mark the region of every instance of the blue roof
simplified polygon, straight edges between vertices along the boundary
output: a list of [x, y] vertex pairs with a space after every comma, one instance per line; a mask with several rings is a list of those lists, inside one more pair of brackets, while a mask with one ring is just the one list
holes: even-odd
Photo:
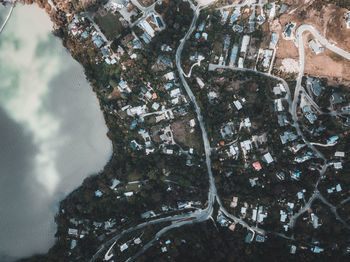
[[95, 45], [99, 48], [103, 45], [103, 41], [101, 39], [98, 35], [94, 35], [92, 38]]
[[278, 34], [276, 33], [272, 33], [271, 39], [271, 43], [273, 44], [277, 44], [278, 38]]
[[121, 79], [119, 83], [119, 86], [122, 88], [126, 88], [127, 84], [127, 82], [122, 79]]
[[158, 27], [160, 28], [164, 27], [164, 26], [160, 18], [161, 17], [156, 17], [157, 23], [158, 23]]
[[99, 50], [101, 50], [103, 56], [109, 56], [109, 51], [105, 48], [103, 47]]
[[232, 15], [231, 18], [231, 23], [235, 23], [233, 22], [237, 21], [238, 18], [240, 14], [234, 14], [236, 15]]
[[144, 32], [141, 36], [141, 37], [145, 42], [146, 44], [150, 43], [150, 39], [148, 37]]
[[139, 40], [135, 39], [133, 42], [133, 44], [135, 47], [136, 48], [140, 49], [141, 47], [141, 42]]
[[98, 190], [95, 191], [95, 196], [100, 197], [103, 195], [102, 191]]
[[132, 122], [130, 126], [131, 131], [132, 130], [135, 129], [136, 125], [137, 127], [138, 122], [139, 121], [136, 120], [132, 121]]
[[253, 233], [249, 232], [246, 237], [245, 239], [245, 243], [250, 243], [251, 242], [252, 234]]
[[203, 31], [205, 25], [204, 22], [202, 23], [198, 26], [198, 31]]
[[285, 32], [285, 33], [289, 38], [291, 35], [293, 27], [294, 29], [294, 24], [291, 23], [287, 24], [287, 25], [284, 32]]
[[238, 51], [238, 46], [234, 45], [236, 46], [233, 46], [231, 53], [230, 59], [230, 63], [235, 63]]
[[195, 35], [196, 39], [199, 39], [201, 35], [199, 35], [201, 34], [197, 32]]
[[135, 141], [131, 141], [131, 146], [134, 151], [136, 149], [136, 145]]
[[85, 40], [88, 36], [88, 35], [87, 31], [84, 31], [81, 35]]
[[256, 237], [256, 241], [259, 242], [264, 242], [265, 240], [265, 236], [257, 235]]

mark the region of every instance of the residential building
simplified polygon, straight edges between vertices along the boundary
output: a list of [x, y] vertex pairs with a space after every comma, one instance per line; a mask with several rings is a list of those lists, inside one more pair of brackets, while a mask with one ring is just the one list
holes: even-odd
[[264, 159], [267, 163], [268, 164], [272, 163], [274, 161], [270, 153], [269, 152], [267, 153], [263, 156]]
[[254, 167], [256, 171], [260, 171], [262, 168], [262, 167], [259, 161], [257, 161], [253, 163], [253, 167]]
[[343, 157], [341, 158], [345, 157], [345, 152], [337, 151], [336, 151], [334, 155], [336, 157]]
[[242, 53], [246, 53], [247, 52], [247, 48], [249, 44], [250, 40], [250, 36], [248, 35], [244, 35], [242, 41], [241, 47], [241, 51]]
[[241, 109], [242, 109], [242, 103], [241, 105], [240, 101], [236, 100], [233, 102], [238, 111]]
[[324, 47], [323, 47], [317, 43], [313, 40], [311, 40], [310, 39], [309, 44], [315, 54], [317, 55], [323, 52], [324, 52]]
[[230, 59], [229, 66], [234, 66], [235, 64], [238, 52], [238, 47], [239, 46], [235, 45], [232, 47]]
[[282, 136], [281, 134], [280, 137], [282, 144], [286, 144], [287, 142], [296, 140], [297, 139], [297, 135], [296, 135], [290, 131], [285, 131]]

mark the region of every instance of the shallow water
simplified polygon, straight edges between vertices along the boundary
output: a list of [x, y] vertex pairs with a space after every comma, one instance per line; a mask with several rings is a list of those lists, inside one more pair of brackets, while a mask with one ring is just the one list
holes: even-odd
[[[96, 97], [85, 78], [82, 68], [63, 47], [60, 40], [51, 34], [52, 25], [47, 14], [36, 6], [27, 6], [17, 5], [5, 29], [0, 35], [0, 261], [5, 261], [45, 252], [53, 245], [55, 229], [54, 217], [60, 199], [82, 183], [84, 178], [101, 170], [108, 160], [112, 151], [112, 145], [106, 135], [108, 131]], [[0, 6], [0, 21], [6, 17], [8, 8]]]

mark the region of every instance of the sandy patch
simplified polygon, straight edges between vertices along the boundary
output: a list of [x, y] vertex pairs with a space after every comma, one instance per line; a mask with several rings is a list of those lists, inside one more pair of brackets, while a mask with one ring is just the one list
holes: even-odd
[[298, 58], [298, 50], [294, 43], [292, 41], [288, 40], [285, 40], [280, 36], [278, 44], [278, 47], [276, 55], [277, 58]]
[[306, 49], [306, 56], [305, 73], [310, 74], [315, 76], [326, 77], [334, 77], [342, 79], [350, 80], [350, 61], [346, 60], [339, 56], [328, 50], [321, 54], [315, 55], [308, 46]]
[[[296, 22], [296, 28], [302, 24], [309, 24], [315, 27], [321, 35], [326, 37], [331, 42], [336, 44], [345, 50], [350, 51], [350, 29], [346, 29], [345, 21], [342, 18], [346, 10], [330, 4], [326, 5], [319, 1], [296, 1], [290, 8], [288, 13], [281, 16], [279, 20], [283, 30], [285, 25], [290, 22]], [[327, 50], [323, 54], [315, 55], [309, 47], [308, 40], [312, 39], [309, 34], [304, 34], [304, 41], [306, 56], [305, 73], [317, 76], [345, 79], [350, 79], [350, 62]], [[285, 40], [280, 35], [276, 57], [276, 65], [280, 66], [280, 69], [286, 72], [295, 68], [289, 63], [293, 60], [286, 60], [287, 58], [299, 60], [298, 50], [293, 42]]]
[[299, 70], [299, 64], [298, 60], [290, 58], [286, 58], [281, 61], [282, 66], [281, 64], [280, 70], [281, 70], [288, 73], [297, 73]]

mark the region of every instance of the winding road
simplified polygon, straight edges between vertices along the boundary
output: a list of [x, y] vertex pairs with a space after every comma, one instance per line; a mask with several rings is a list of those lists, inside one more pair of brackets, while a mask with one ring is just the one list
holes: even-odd
[[[294, 240], [294, 237], [288, 237], [283, 234], [272, 232], [268, 232], [257, 227], [250, 226], [243, 220], [234, 216], [227, 211], [222, 204], [217, 192], [211, 166], [211, 149], [210, 144], [201, 112], [201, 110], [194, 95], [185, 78], [181, 65], [181, 56], [185, 43], [189, 38], [195, 29], [201, 7], [195, 7], [191, 1], [189, 2], [194, 12], [194, 16], [189, 29], [183, 39], [181, 40], [176, 52], [176, 65], [179, 76], [184, 88], [194, 107], [202, 134], [209, 182], [208, 199], [208, 206], [204, 209], [199, 209], [190, 213], [161, 218], [145, 222], [123, 231], [108, 241], [102, 244], [90, 261], [93, 262], [101, 255], [103, 251], [109, 248], [105, 255], [106, 261], [112, 257], [111, 252], [116, 242], [122, 237], [129, 233], [147, 226], [161, 223], [172, 222], [172, 224], [165, 227], [157, 233], [153, 239], [147, 243], [134, 255], [126, 261], [133, 261], [142, 254], [157, 241], [160, 237], [171, 229], [180, 227], [186, 225], [202, 222], [211, 218], [215, 201], [217, 201], [220, 211], [227, 217], [251, 231], [261, 234], [271, 233], [284, 238]], [[282, 83], [287, 93], [286, 99], [288, 100], [289, 107], [289, 111], [293, 119], [293, 124], [298, 134], [304, 141], [324, 162], [323, 168], [320, 172], [320, 177], [315, 186], [315, 190], [305, 206], [290, 218], [289, 225], [292, 229], [297, 218], [309, 209], [315, 199], [319, 199], [328, 206], [335, 215], [337, 219], [350, 229], [344, 220], [339, 217], [335, 207], [326, 200], [317, 189], [318, 183], [328, 167], [326, 158], [305, 138], [299, 126], [296, 111], [299, 98], [298, 97], [300, 91], [307, 95], [304, 89], [301, 85], [301, 81], [304, 74], [305, 54], [302, 36], [304, 32], [309, 31], [326, 47], [338, 54], [350, 60], [350, 53], [347, 52], [331, 44], [318, 33], [312, 26], [306, 25], [302, 25], [297, 30], [296, 36], [298, 41], [300, 70], [298, 75], [296, 87], [294, 94], [294, 99], [292, 100], [289, 87], [285, 80], [273, 75], [249, 69], [226, 66], [222, 66], [209, 64], [209, 72], [220, 68], [245, 72], [250, 72], [272, 78]], [[309, 101], [314, 105], [317, 110], [317, 104], [313, 101], [311, 97], [308, 97]], [[245, 1], [244, 4], [246, 4], [251, 1]], [[346, 199], [344, 203], [350, 200]], [[235, 7], [235, 4], [230, 7]]]

